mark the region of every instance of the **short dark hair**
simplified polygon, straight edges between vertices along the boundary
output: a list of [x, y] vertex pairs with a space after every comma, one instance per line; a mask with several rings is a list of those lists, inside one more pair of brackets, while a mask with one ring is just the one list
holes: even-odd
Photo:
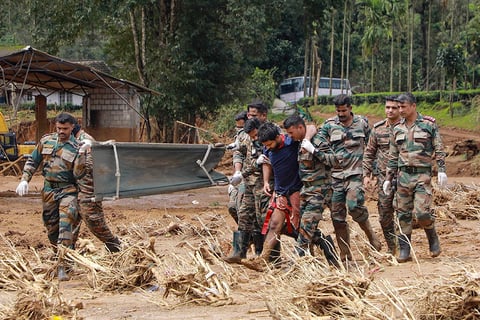
[[352, 102], [351, 97], [345, 94], [340, 94], [335, 97], [334, 96], [333, 102], [336, 107], [344, 105], [351, 106]]
[[77, 124], [77, 121], [75, 117], [71, 114], [66, 112], [62, 112], [56, 116], [55, 120], [56, 124], [57, 122], [62, 124], [69, 123], [74, 125]]
[[291, 115], [283, 121], [283, 127], [286, 129], [290, 128], [292, 126], [296, 126], [301, 125], [305, 126], [305, 121], [299, 115], [295, 114]]
[[237, 121], [244, 120], [245, 122], [248, 118], [247, 115], [247, 111], [242, 111], [235, 115], [235, 116], [234, 120]]
[[402, 103], [407, 102], [411, 104], [416, 103], [416, 99], [414, 95], [410, 92], [406, 92], [401, 94], [396, 98], [396, 101]]
[[244, 125], [244, 132], [248, 134], [249, 133], [255, 129], [259, 129], [259, 128], [261, 124], [260, 120], [257, 118], [251, 118], [246, 121]]
[[260, 101], [249, 103], [247, 107], [248, 109], [253, 108], [257, 109], [259, 113], [263, 114], [267, 114], [268, 112], [268, 108], [263, 102]]
[[258, 132], [258, 141], [262, 143], [266, 141], [275, 140], [278, 135], [280, 135], [280, 127], [274, 123], [272, 122], [265, 122], [259, 127]]
[[390, 96], [386, 96], [385, 99], [386, 103], [388, 101], [393, 101], [398, 102], [397, 99], [397, 95], [388, 95]]

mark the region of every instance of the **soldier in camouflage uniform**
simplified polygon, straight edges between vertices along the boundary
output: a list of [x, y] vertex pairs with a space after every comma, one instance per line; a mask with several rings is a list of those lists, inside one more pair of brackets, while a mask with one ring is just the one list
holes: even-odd
[[[227, 146], [227, 150], [230, 150], [234, 151], [233, 158], [233, 166], [235, 171], [241, 170], [241, 165], [243, 165], [243, 160], [246, 154], [245, 145], [244, 141], [248, 139], [248, 135], [244, 131], [244, 126], [247, 119], [247, 111], [242, 111], [236, 115], [234, 119], [236, 124], [235, 131], [236, 129], [235, 141], [231, 144]], [[228, 191], [229, 198], [228, 209], [229, 213], [238, 225], [238, 217], [237, 213], [240, 207], [241, 202], [245, 191], [245, 186], [243, 182], [242, 182], [236, 186], [229, 184]], [[242, 146], [242, 149], [239, 147]]]
[[[231, 178], [230, 182], [234, 187], [245, 180], [244, 185], [245, 190], [243, 196], [238, 212], [238, 230], [233, 233], [233, 254], [223, 259], [229, 263], [240, 263], [242, 259], [246, 257], [249, 244], [253, 241], [256, 254], [260, 254], [263, 248], [263, 242], [264, 238], [261, 232], [257, 216], [261, 216], [261, 206], [262, 198], [257, 191], [263, 189], [263, 180], [260, 167], [255, 163], [259, 153], [257, 148], [259, 143], [254, 141], [255, 133], [261, 123], [261, 119], [266, 119], [266, 115], [268, 111], [267, 107], [261, 103], [248, 105], [250, 119], [245, 123], [244, 133], [248, 136], [240, 141], [239, 150], [245, 150], [245, 154], [238, 152], [234, 154], [234, 160], [236, 172]], [[258, 203], [256, 202], [256, 196]]]
[[[317, 228], [322, 216], [325, 207], [329, 207], [330, 205], [332, 191], [331, 186], [331, 166], [336, 164], [336, 158], [331, 154], [323, 153], [318, 156], [315, 153], [315, 148], [319, 148], [319, 139], [315, 129], [315, 135], [312, 139], [308, 139], [311, 143], [313, 150], [308, 151], [304, 149], [300, 148], [298, 155], [299, 171], [303, 186], [300, 192], [300, 223], [299, 234], [297, 240], [297, 251], [301, 257], [307, 252], [313, 254], [312, 245], [316, 245], [323, 250], [326, 258], [330, 264], [338, 266], [337, 258], [335, 254], [333, 240], [330, 235], [326, 236]], [[292, 115], [285, 120], [283, 125], [287, 132], [293, 140], [300, 141], [306, 139], [307, 133], [307, 127], [303, 119], [297, 115]], [[328, 147], [322, 149], [323, 152], [329, 152]], [[329, 158], [324, 156], [329, 154]]]
[[[88, 147], [84, 152], [79, 153], [79, 160], [74, 169], [74, 173], [79, 189], [78, 198], [80, 210], [79, 215], [85, 222], [88, 228], [98, 239], [104, 243], [106, 248], [111, 252], [116, 252], [120, 251], [120, 241], [118, 237], [114, 236], [109, 227], [107, 226], [103, 210], [102, 202], [94, 200], [93, 162], [92, 155]], [[73, 134], [80, 144], [86, 144], [90, 145], [94, 141], [93, 137], [88, 134], [76, 123]], [[74, 231], [73, 240], [76, 241], [80, 230], [80, 224]]]
[[371, 245], [377, 250], [381, 250], [381, 244], [378, 240], [370, 224], [368, 211], [364, 203], [363, 174], [362, 166], [364, 147], [369, 138], [370, 130], [366, 119], [352, 113], [351, 99], [348, 95], [342, 94], [334, 98], [337, 116], [327, 119], [320, 130], [319, 143], [329, 143], [339, 164], [332, 168], [332, 181], [333, 187], [331, 216], [336, 235], [342, 261], [351, 260], [349, 228], [346, 219], [348, 212], [365, 233]]
[[390, 145], [390, 140], [393, 133], [393, 129], [400, 121], [400, 113], [399, 108], [394, 96], [386, 97], [385, 107], [386, 119], [380, 121], [374, 124], [364, 153], [363, 164], [364, 186], [368, 186], [375, 175], [377, 179], [377, 183], [378, 199], [377, 204], [379, 216], [379, 220], [388, 248], [388, 252], [395, 255], [397, 246], [396, 241], [393, 199], [395, 194], [385, 194], [382, 188], [386, 175], [386, 170]]
[[67, 113], [61, 113], [55, 119], [56, 133], [44, 135], [39, 142], [25, 164], [21, 181], [16, 190], [17, 194], [21, 196], [28, 193], [28, 183], [37, 169], [42, 167], [42, 174], [45, 178], [42, 193], [42, 201], [43, 205], [42, 216], [43, 222], [47, 230], [47, 235], [50, 242], [57, 249], [59, 262], [58, 271], [58, 277], [61, 281], [69, 279], [63, 263], [63, 252], [62, 247], [73, 248], [72, 235], [73, 230], [77, 227], [80, 221], [78, 214], [77, 201], [77, 188], [74, 176], [73, 169], [78, 158], [79, 144], [71, 133], [76, 122], [75, 118]]
[[387, 178], [383, 185], [383, 191], [387, 193], [391, 192], [391, 182], [394, 176], [397, 175], [397, 214], [400, 230], [399, 239], [400, 252], [397, 260], [402, 263], [411, 259], [410, 252], [410, 244], [412, 229], [412, 221], [414, 217], [419, 226], [424, 229], [428, 239], [431, 256], [436, 258], [441, 252], [440, 244], [435, 228], [435, 217], [431, 205], [433, 201], [431, 179], [433, 158], [435, 159], [438, 167], [438, 184], [443, 187], [447, 181], [445, 162], [445, 154], [439, 130], [434, 118], [422, 115], [416, 111], [416, 99], [412, 94], [407, 92], [398, 96], [397, 100], [399, 104], [400, 113], [403, 118], [394, 129], [390, 146], [390, 154], [387, 169]]

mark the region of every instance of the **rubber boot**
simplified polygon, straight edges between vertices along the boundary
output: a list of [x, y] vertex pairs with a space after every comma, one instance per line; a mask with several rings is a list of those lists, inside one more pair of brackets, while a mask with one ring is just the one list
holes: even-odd
[[340, 267], [337, 254], [336, 255], [334, 243], [332, 238], [331, 235], [325, 236], [320, 230], [316, 230], [313, 235], [311, 240], [313, 244], [317, 245], [319, 248], [323, 250], [326, 259], [329, 264], [334, 266], [338, 268]]
[[430, 229], [424, 229], [429, 243], [429, 249], [431, 253], [431, 257], [436, 257], [440, 255], [441, 251], [439, 240], [438, 236], [436, 232], [435, 227], [434, 227]]
[[411, 234], [400, 234], [398, 237], [398, 241], [400, 249], [399, 255], [396, 260], [400, 263], [403, 263], [407, 261], [411, 260], [410, 252], [411, 248]]
[[368, 219], [366, 220], [358, 223], [362, 230], [363, 230], [369, 241], [369, 242], [375, 250], [380, 251], [382, 246], [381, 243], [376, 236]]
[[240, 263], [242, 259], [246, 258], [246, 256], [251, 236], [250, 233], [243, 231], [235, 231], [233, 234], [233, 248], [234, 252], [229, 256], [223, 259], [225, 262], [230, 263]]
[[353, 260], [352, 255], [350, 249], [350, 237], [348, 223], [346, 222], [334, 221], [333, 224], [335, 231], [338, 247], [339, 245], [340, 253], [340, 257], [341, 261], [349, 260], [349, 261]]
[[121, 243], [117, 236], [112, 241], [108, 241], [104, 244], [107, 250], [111, 253], [115, 253], [120, 251], [121, 249]]
[[59, 281], [66, 281], [70, 280], [70, 278], [67, 273], [65, 266], [63, 264], [59, 264], [57, 270], [57, 276]]
[[264, 235], [259, 231], [254, 231], [252, 234], [252, 239], [255, 250], [255, 254], [256, 256], [260, 256], [263, 250], [264, 242]]
[[388, 249], [387, 253], [394, 255], [396, 255], [398, 249], [397, 242], [397, 237], [396, 237], [394, 224], [393, 223], [390, 225], [382, 228], [385, 240], [386, 240], [387, 245]]

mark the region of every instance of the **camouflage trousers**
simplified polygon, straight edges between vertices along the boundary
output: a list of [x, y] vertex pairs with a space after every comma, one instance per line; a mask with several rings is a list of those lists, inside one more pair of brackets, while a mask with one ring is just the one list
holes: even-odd
[[[81, 218], [85, 223], [87, 227], [94, 236], [104, 243], [107, 242], [115, 242], [116, 237], [115, 237], [106, 223], [103, 209], [102, 202], [88, 202], [82, 201], [82, 197], [79, 200], [79, 205], [80, 209], [79, 213]], [[73, 238], [75, 243], [79, 235], [81, 220], [78, 226], [74, 231], [74, 235]]]
[[[51, 189], [44, 189], [42, 192], [42, 200], [43, 204], [42, 217], [45, 228], [46, 227], [48, 239], [53, 246], [57, 246], [58, 243], [69, 248], [73, 248], [73, 230], [79, 226], [80, 220], [78, 213], [77, 195], [73, 190]], [[76, 191], [76, 188], [68, 188], [73, 189]]]
[[347, 178], [343, 179], [332, 178], [332, 183], [333, 191], [332, 195], [331, 214], [332, 221], [337, 222], [345, 222], [347, 217], [347, 209], [353, 220], [360, 223], [366, 221], [369, 215], [366, 207], [364, 204], [364, 191], [362, 175], [352, 175]]
[[377, 177], [378, 182], [377, 186], [378, 196], [377, 206], [379, 215], [379, 222], [383, 230], [384, 229], [394, 224], [394, 212], [395, 212], [393, 204], [395, 194], [392, 192], [387, 196], [383, 191], [383, 184], [385, 180], [385, 175], [379, 174]]
[[426, 229], [432, 228], [435, 221], [435, 217], [431, 208], [432, 202], [432, 197], [431, 174], [429, 171], [424, 173], [417, 173], [411, 174], [403, 171], [399, 171], [397, 181], [397, 190], [396, 197], [397, 215], [399, 222], [401, 231], [406, 234], [412, 234], [414, 218], [420, 227]]
[[245, 183], [243, 182], [236, 186], [229, 185], [228, 192], [229, 197], [229, 201], [228, 206], [227, 204], [229, 214], [231, 215], [234, 220], [238, 223], [238, 212], [242, 202], [244, 193], [245, 193]]
[[318, 227], [319, 222], [323, 219], [323, 213], [325, 206], [329, 208], [332, 194], [332, 190], [329, 182], [322, 185], [308, 187], [304, 186], [300, 193], [300, 227], [299, 235], [297, 239], [297, 244], [303, 248], [307, 247], [315, 231]]
[[260, 231], [261, 227], [257, 221], [256, 207], [255, 196], [255, 184], [245, 183], [245, 191], [241, 202], [240, 207], [237, 213], [238, 217], [238, 230], [241, 231], [251, 232], [256, 231]]

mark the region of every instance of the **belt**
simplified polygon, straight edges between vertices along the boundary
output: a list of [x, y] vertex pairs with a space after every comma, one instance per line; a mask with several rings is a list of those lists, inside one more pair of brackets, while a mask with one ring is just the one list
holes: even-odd
[[45, 186], [47, 186], [51, 188], [52, 189], [63, 188], [69, 186], [73, 186], [73, 183], [65, 182], [55, 182], [45, 181]]
[[322, 180], [306, 181], [302, 181], [303, 185], [306, 187], [318, 186], [325, 185], [326, 183], [323, 179]]
[[431, 168], [429, 167], [419, 167], [407, 166], [403, 166], [405, 167], [400, 167], [399, 170], [410, 174], [424, 173], [431, 172]]

